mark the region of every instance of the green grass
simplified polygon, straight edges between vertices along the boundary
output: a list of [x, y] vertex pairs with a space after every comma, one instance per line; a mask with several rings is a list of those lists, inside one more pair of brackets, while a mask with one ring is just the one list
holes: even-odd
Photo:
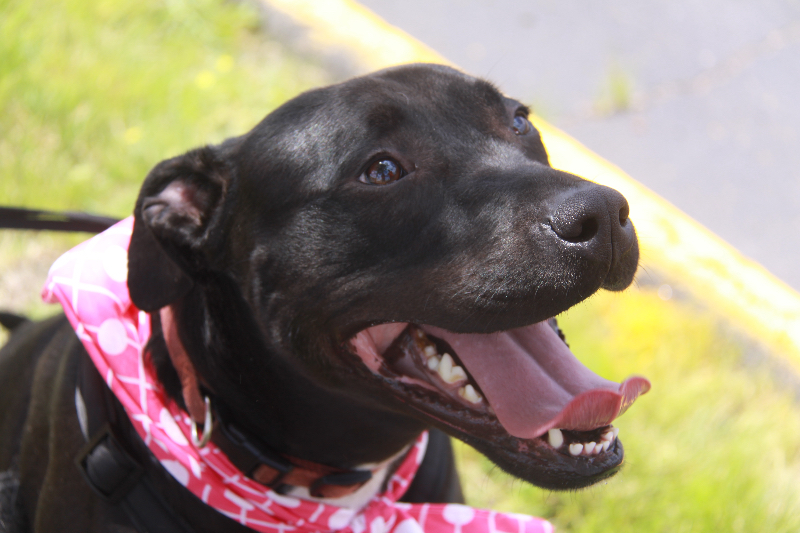
[[[325, 72], [262, 36], [256, 11], [247, 3], [201, 0], [0, 1], [0, 204], [90, 211], [121, 217], [130, 213], [139, 184], [156, 162], [191, 148], [246, 131], [273, 107], [304, 89], [327, 81]], [[789, 391], [777, 388], [764, 369], [741, 364], [742, 345], [726, 336], [714, 318], [684, 303], [662, 301], [650, 291], [634, 289], [623, 295], [601, 294], [561, 319], [573, 349], [593, 370], [616, 380], [637, 372], [650, 377], [654, 388], [617, 422], [627, 451], [627, 465], [617, 477], [594, 488], [574, 493], [551, 493], [511, 480], [466, 446], [457, 447], [469, 502], [485, 507], [531, 513], [550, 518], [562, 532], [800, 531], [800, 415]], [[85, 237], [0, 231], [0, 308], [23, 310], [39, 317], [54, 311], [36, 302], [46, 269], [64, 249]], [[616, 105], [622, 106], [626, 92], [620, 89]]]
[[511, 479], [466, 446], [457, 446], [461, 468], [466, 474], [467, 497], [473, 505], [540, 515], [551, 519], [561, 532], [747, 532], [751, 531], [800, 532], [800, 413], [791, 390], [777, 387], [764, 365], [742, 365], [743, 345], [730, 337], [712, 316], [686, 303], [662, 301], [653, 291], [632, 289], [623, 295], [601, 293], [560, 319], [572, 349], [586, 365], [606, 377], [620, 381], [631, 374], [642, 373], [652, 380], [653, 389], [616, 422], [626, 449], [626, 466], [615, 478], [586, 490], [566, 494], [543, 491]]
[[[254, 4], [217, 0], [0, 0], [0, 205], [79, 210], [120, 217], [130, 215], [141, 181], [157, 162], [195, 147], [246, 132], [274, 107], [307, 88], [329, 82], [325, 71], [264, 36]], [[0, 233], [0, 308], [24, 311], [38, 317], [54, 312], [38, 302], [38, 292], [48, 267], [59, 254], [85, 237], [5, 231]]]
[[257, 13], [250, 3], [212, 0], [128, 1], [122, 0], [4, 1], [0, 5], [0, 184], [0, 199], [6, 204], [80, 209], [120, 216], [128, 214], [143, 177], [156, 162], [201, 144], [212, 143], [248, 130], [270, 110], [307, 87], [326, 81], [322, 71], [301, 62], [260, 33]]

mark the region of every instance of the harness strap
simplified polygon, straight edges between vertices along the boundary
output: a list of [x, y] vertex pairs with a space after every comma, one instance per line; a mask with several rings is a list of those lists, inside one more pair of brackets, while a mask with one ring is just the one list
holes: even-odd
[[85, 436], [89, 435], [88, 441], [76, 457], [75, 462], [84, 478], [96, 494], [107, 503], [121, 508], [139, 533], [194, 533], [193, 529], [168, 505], [146, 476], [143, 467], [123, 449], [114, 434], [110, 392], [86, 354], [81, 357], [75, 397], [79, 420]]

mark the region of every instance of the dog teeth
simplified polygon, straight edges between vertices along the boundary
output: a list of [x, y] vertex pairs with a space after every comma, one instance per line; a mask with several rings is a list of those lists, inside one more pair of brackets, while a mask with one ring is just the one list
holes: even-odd
[[548, 431], [548, 441], [551, 446], [556, 449], [560, 448], [563, 444], [564, 440], [563, 434], [560, 429], [555, 428]]
[[[468, 380], [466, 372], [462, 367], [456, 364], [452, 356], [447, 353], [439, 355], [436, 349], [433, 345], [427, 345], [422, 349], [425, 359], [427, 368], [432, 372], [436, 372], [443, 381], [448, 384], [454, 384]], [[458, 388], [458, 394], [464, 399], [473, 404], [479, 404], [483, 402], [483, 397], [477, 391], [472, 384], [468, 383]]]
[[453, 384], [468, 378], [463, 368], [455, 364], [453, 359], [450, 354], [445, 353], [442, 357], [437, 369], [436, 370], [442, 379], [444, 381], [449, 384]]
[[456, 383], [467, 379], [467, 375], [465, 371], [462, 367], [458, 366], [454, 366], [451, 371], [450, 380], [448, 380], [448, 383]]
[[[618, 428], [611, 428], [603, 433], [598, 441], [570, 443], [568, 446], [569, 453], [574, 456], [591, 456], [600, 454], [609, 450], [619, 432]], [[562, 430], [555, 428], [549, 430], [546, 438], [549, 445], [556, 449], [561, 448], [565, 441], [565, 437]]]
[[466, 400], [474, 404], [480, 403], [483, 401], [482, 397], [475, 389], [470, 383], [465, 386], [459, 388], [459, 395]]
[[451, 374], [453, 367], [454, 362], [451, 355], [446, 353], [441, 357], [439, 366], [437, 370], [442, 379], [447, 382]]

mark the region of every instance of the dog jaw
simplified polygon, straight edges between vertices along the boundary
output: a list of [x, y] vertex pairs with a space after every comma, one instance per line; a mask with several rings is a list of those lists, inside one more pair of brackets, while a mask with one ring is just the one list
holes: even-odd
[[[616, 472], [622, 462], [623, 450], [610, 423], [651, 387], [642, 377], [631, 377], [620, 385], [600, 378], [584, 367], [574, 356], [560, 337], [553, 319], [516, 330], [490, 334], [456, 334], [439, 328], [405, 323], [389, 323], [363, 329], [348, 341], [347, 350], [358, 357], [374, 376], [380, 377], [400, 400], [457, 431], [478, 436], [490, 449], [503, 440], [508, 453], [549, 459], [549, 464], [538, 466], [534, 470], [559, 470], [559, 475], [534, 471], [520, 477], [547, 488], [575, 488], [593, 483]], [[488, 455], [495, 459], [496, 449]]]

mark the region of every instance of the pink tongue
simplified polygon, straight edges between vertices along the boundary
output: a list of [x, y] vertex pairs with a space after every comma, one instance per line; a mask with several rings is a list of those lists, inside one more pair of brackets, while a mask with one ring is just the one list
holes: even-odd
[[546, 321], [527, 327], [495, 334], [458, 334], [430, 326], [421, 326], [424, 331], [447, 342], [451, 346], [485, 395], [502, 425], [512, 435], [522, 438], [536, 438], [552, 428], [586, 431], [609, 424], [632, 404], [637, 397], [650, 389], [650, 382], [642, 377], [632, 377], [619, 384], [601, 378], [581, 364]]

